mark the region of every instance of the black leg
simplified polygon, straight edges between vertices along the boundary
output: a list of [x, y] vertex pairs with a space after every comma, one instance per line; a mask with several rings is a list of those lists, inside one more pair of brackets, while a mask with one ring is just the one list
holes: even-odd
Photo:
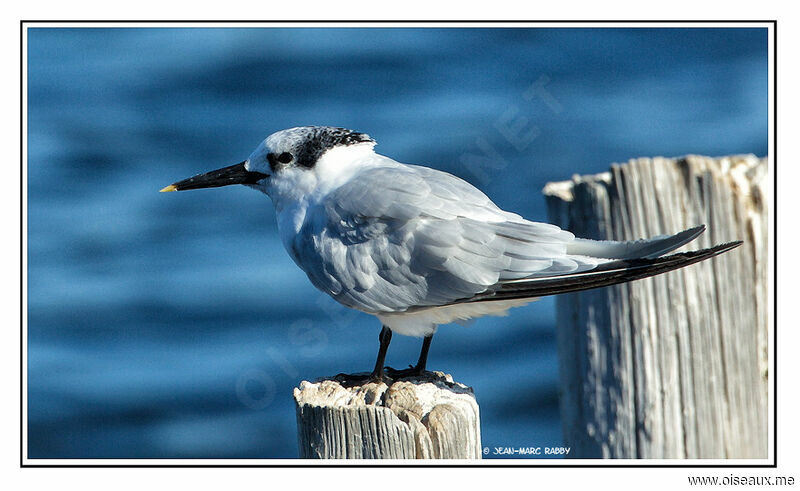
[[383, 326], [379, 336], [380, 345], [377, 359], [372, 373], [368, 376], [351, 374], [340, 373], [333, 378], [338, 381], [346, 385], [362, 385], [371, 382], [384, 382], [389, 383], [391, 382], [385, 374], [384, 364], [386, 355], [392, 336], [392, 332], [387, 326]]
[[335, 379], [350, 384], [362, 384], [366, 382], [375, 382], [382, 381], [387, 383], [391, 383], [391, 379], [397, 380], [402, 378], [422, 375], [425, 372], [428, 354], [433, 335], [426, 336], [423, 341], [422, 347], [418, 361], [416, 365], [402, 370], [396, 370], [389, 367], [384, 367], [386, 355], [392, 336], [392, 332], [387, 326], [383, 326], [379, 336], [380, 346], [374, 369], [370, 375], [365, 379], [363, 375], [359, 376], [344, 374], [338, 374]]
[[387, 367], [388, 375], [393, 379], [397, 379], [406, 377], [410, 377], [422, 375], [425, 372], [428, 354], [433, 334], [425, 337], [423, 341], [422, 347], [418, 361], [416, 365], [407, 369], [397, 370]]
[[382, 329], [379, 335], [379, 339], [380, 343], [378, 355], [375, 366], [370, 376], [371, 379], [376, 380], [384, 380], [384, 364], [386, 355], [392, 336], [392, 332], [387, 326], [382, 326]]
[[425, 371], [428, 354], [433, 334], [425, 337], [423, 343], [420, 355], [417, 363], [414, 368], [417, 375], [421, 374]]

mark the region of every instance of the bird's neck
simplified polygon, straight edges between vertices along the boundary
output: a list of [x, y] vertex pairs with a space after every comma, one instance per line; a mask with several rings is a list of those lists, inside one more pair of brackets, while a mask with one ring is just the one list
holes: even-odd
[[376, 163], [376, 155], [373, 149], [375, 143], [370, 142], [333, 148], [327, 151], [320, 157], [312, 171], [317, 177], [318, 181], [316, 191], [325, 194], [347, 182], [359, 171]]
[[357, 173], [365, 168], [379, 164], [382, 158], [374, 153], [371, 142], [332, 149], [323, 154], [312, 169], [290, 168], [283, 171], [279, 179], [273, 179], [268, 191], [276, 210], [282, 234], [296, 234], [304, 223], [308, 209], [315, 206], [333, 191], [354, 177]]

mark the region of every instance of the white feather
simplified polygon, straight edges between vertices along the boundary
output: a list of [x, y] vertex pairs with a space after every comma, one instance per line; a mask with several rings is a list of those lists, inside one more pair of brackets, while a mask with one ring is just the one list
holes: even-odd
[[518, 215], [501, 210], [486, 195], [462, 179], [434, 169], [399, 163], [373, 152], [374, 141], [336, 147], [322, 153], [313, 166], [288, 166], [275, 172], [266, 162], [268, 153], [280, 153], [303, 137], [301, 130], [294, 129], [272, 135], [250, 155], [245, 167], [271, 176], [255, 186], [270, 196], [274, 202], [281, 239], [292, 258], [306, 273], [314, 285], [344, 305], [376, 315], [386, 325], [400, 334], [419, 336], [434, 333], [436, 325], [488, 315], [504, 315], [509, 308], [526, 304], [535, 299], [452, 304], [503, 283], [587, 271], [613, 258], [656, 257], [684, 244], [703, 231], [698, 228], [671, 235], [635, 242], [592, 241], [578, 238], [554, 225], [527, 221]]
[[511, 300], [469, 303], [425, 308], [402, 314], [376, 314], [382, 323], [398, 334], [417, 337], [422, 337], [434, 334], [438, 325], [446, 324], [454, 322], [464, 322], [474, 318], [485, 316], [505, 316], [511, 308], [524, 306], [538, 299], [532, 298]]

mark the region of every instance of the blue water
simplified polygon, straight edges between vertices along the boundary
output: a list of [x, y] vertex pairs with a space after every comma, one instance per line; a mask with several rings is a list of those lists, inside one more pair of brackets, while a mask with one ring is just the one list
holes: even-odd
[[[609, 163], [646, 155], [767, 153], [767, 31], [760, 29], [32, 29], [28, 30], [28, 451], [30, 458], [295, 458], [297, 454], [292, 388], [302, 380], [345, 371], [369, 371], [377, 350], [378, 320], [346, 309], [316, 290], [288, 258], [278, 239], [270, 199], [243, 187], [165, 194], [156, 191], [181, 178], [242, 161], [267, 133], [309, 123], [342, 126], [367, 132], [379, 142], [378, 151], [404, 162], [425, 164], [454, 173], [485, 190], [500, 206], [536, 220], [547, 220], [540, 190], [548, 181], [607, 170]], [[469, 326], [443, 326], [433, 341], [428, 367], [445, 370], [474, 388], [481, 406], [483, 444], [490, 447], [561, 446], [553, 300], [544, 299], [503, 318], [480, 319]], [[400, 368], [416, 360], [420, 340], [394, 336], [387, 363]]]

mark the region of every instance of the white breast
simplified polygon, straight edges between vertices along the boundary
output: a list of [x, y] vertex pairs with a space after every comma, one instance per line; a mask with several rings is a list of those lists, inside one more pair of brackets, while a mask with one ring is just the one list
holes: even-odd
[[474, 318], [485, 316], [505, 316], [510, 308], [524, 306], [538, 298], [526, 298], [513, 300], [466, 303], [420, 309], [405, 313], [387, 314], [376, 315], [382, 323], [398, 334], [409, 336], [422, 337], [434, 334], [436, 330], [437, 325], [455, 322], [464, 322]]

